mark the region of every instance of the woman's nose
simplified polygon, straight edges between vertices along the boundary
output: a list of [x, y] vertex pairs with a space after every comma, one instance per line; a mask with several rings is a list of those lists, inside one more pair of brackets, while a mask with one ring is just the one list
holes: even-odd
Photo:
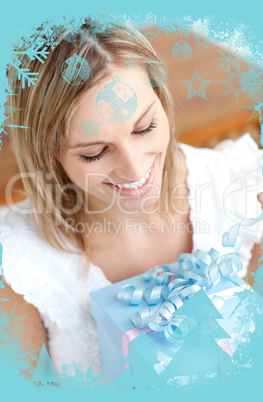
[[134, 150], [128, 149], [130, 150], [121, 151], [118, 156], [117, 164], [117, 169], [114, 170], [115, 175], [120, 179], [123, 179], [123, 182], [133, 181], [137, 181], [141, 179], [146, 172], [151, 166], [146, 166], [145, 161], [142, 153], [135, 149]]

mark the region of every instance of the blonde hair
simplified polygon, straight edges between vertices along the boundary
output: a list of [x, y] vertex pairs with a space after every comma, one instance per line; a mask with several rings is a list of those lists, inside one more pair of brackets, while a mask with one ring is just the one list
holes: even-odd
[[[77, 199], [77, 192], [70, 188], [63, 190], [63, 186], [71, 182], [55, 155], [59, 155], [66, 141], [68, 124], [73, 113], [91, 88], [109, 75], [110, 69], [116, 62], [121, 63], [130, 56], [132, 39], [132, 53], [137, 62], [144, 64], [145, 68], [152, 80], [153, 88], [160, 100], [167, 116], [171, 133], [164, 165], [162, 185], [159, 202], [163, 211], [165, 199], [170, 200], [173, 187], [175, 185], [180, 166], [177, 166], [178, 154], [174, 117], [174, 101], [166, 84], [158, 85], [158, 75], [162, 70], [163, 64], [158, 58], [152, 46], [142, 34], [133, 28], [115, 23], [103, 27], [99, 21], [88, 18], [85, 22], [74, 34], [75, 42], [67, 40], [67, 35], [73, 34], [59, 26], [60, 35], [57, 40], [58, 44], [53, 50], [46, 45], [49, 55], [43, 64], [37, 59], [28, 62], [27, 68], [39, 74], [35, 85], [22, 89], [16, 74], [16, 69], [12, 66], [9, 71], [9, 78], [12, 85], [16, 85], [16, 96], [12, 96], [12, 106], [21, 110], [13, 115], [11, 124], [28, 127], [22, 133], [17, 130], [12, 135], [13, 146], [21, 173], [32, 172], [42, 172], [41, 179], [36, 182], [28, 177], [22, 177], [24, 187], [33, 207], [38, 210], [39, 205], [46, 206], [47, 213], [34, 213], [34, 219], [37, 226], [49, 243], [54, 247], [62, 250], [86, 255], [86, 262], [83, 274], [87, 274], [90, 263], [92, 247], [87, 240], [85, 233], [75, 233], [69, 230], [63, 209], [73, 210], [71, 217], [75, 222], [82, 222], [83, 209], [73, 212]], [[62, 64], [76, 53], [87, 61], [92, 66], [89, 79], [81, 85], [70, 85], [62, 78], [61, 71]], [[62, 189], [60, 209], [55, 202], [57, 188]], [[151, 67], [151, 75], [147, 69]], [[144, 63], [151, 60], [150, 64]], [[168, 172], [168, 178], [164, 175]], [[171, 208], [169, 203], [169, 213]]]

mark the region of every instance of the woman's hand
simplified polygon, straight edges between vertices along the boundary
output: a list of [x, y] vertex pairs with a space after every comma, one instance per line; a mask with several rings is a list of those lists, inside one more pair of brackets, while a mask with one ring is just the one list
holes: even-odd
[[263, 193], [258, 193], [257, 197], [258, 201], [261, 203], [261, 207], [263, 210]]

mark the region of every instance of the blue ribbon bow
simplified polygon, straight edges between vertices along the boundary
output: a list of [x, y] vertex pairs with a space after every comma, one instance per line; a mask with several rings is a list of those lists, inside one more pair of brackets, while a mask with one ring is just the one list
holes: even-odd
[[[165, 264], [159, 265], [145, 272], [143, 277], [146, 282], [154, 280], [156, 284], [153, 288], [147, 287], [136, 287], [128, 284], [120, 287], [118, 294], [118, 298], [124, 300], [129, 304], [138, 306], [143, 298], [150, 307], [143, 308], [132, 315], [131, 318], [136, 328], [143, 328], [147, 326], [154, 331], [163, 331], [166, 338], [174, 343], [178, 337], [178, 328], [184, 318], [177, 315], [177, 311], [183, 304], [187, 300], [202, 288], [207, 289], [212, 287], [219, 281], [221, 277], [228, 277], [242, 269], [243, 263], [241, 258], [238, 253], [241, 246], [241, 240], [238, 232], [241, 226], [251, 226], [263, 220], [263, 210], [258, 219], [250, 218], [243, 219], [241, 222], [233, 226], [229, 232], [225, 232], [222, 237], [222, 245], [225, 247], [234, 247], [233, 252], [221, 255], [219, 252], [212, 248], [207, 252], [203, 252], [198, 249], [192, 254], [188, 253], [182, 253], [177, 262], [170, 264]], [[222, 297], [217, 296], [213, 296], [213, 301], [219, 309], [222, 307]], [[193, 319], [186, 328], [182, 330], [186, 333], [190, 331], [192, 326], [196, 325]]]

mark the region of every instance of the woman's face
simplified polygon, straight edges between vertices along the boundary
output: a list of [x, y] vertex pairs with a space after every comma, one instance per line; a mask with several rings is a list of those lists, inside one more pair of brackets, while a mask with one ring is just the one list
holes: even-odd
[[[170, 135], [168, 120], [159, 98], [155, 93], [152, 87], [145, 84], [148, 75], [144, 71], [145, 77], [144, 83], [141, 79], [142, 72], [137, 69], [131, 68], [127, 69], [119, 67], [117, 71], [94, 88], [75, 111], [70, 121], [69, 130], [66, 146], [59, 159], [70, 180], [88, 195], [88, 206], [89, 210], [100, 212], [110, 210], [133, 213], [149, 210], [156, 204], [160, 195], [163, 168]], [[96, 98], [99, 91], [102, 87], [111, 82], [116, 75], [120, 76], [120, 81], [130, 86], [136, 94], [137, 100], [137, 108], [128, 120], [116, 123], [104, 118], [97, 109]], [[114, 184], [132, 183], [130, 182], [141, 181], [138, 188], [133, 189], [119, 188]], [[93, 118], [97, 125], [97, 133], [91, 130], [88, 135], [89, 128], [84, 126]], [[151, 167], [151, 172], [147, 180], [147, 173]]]

